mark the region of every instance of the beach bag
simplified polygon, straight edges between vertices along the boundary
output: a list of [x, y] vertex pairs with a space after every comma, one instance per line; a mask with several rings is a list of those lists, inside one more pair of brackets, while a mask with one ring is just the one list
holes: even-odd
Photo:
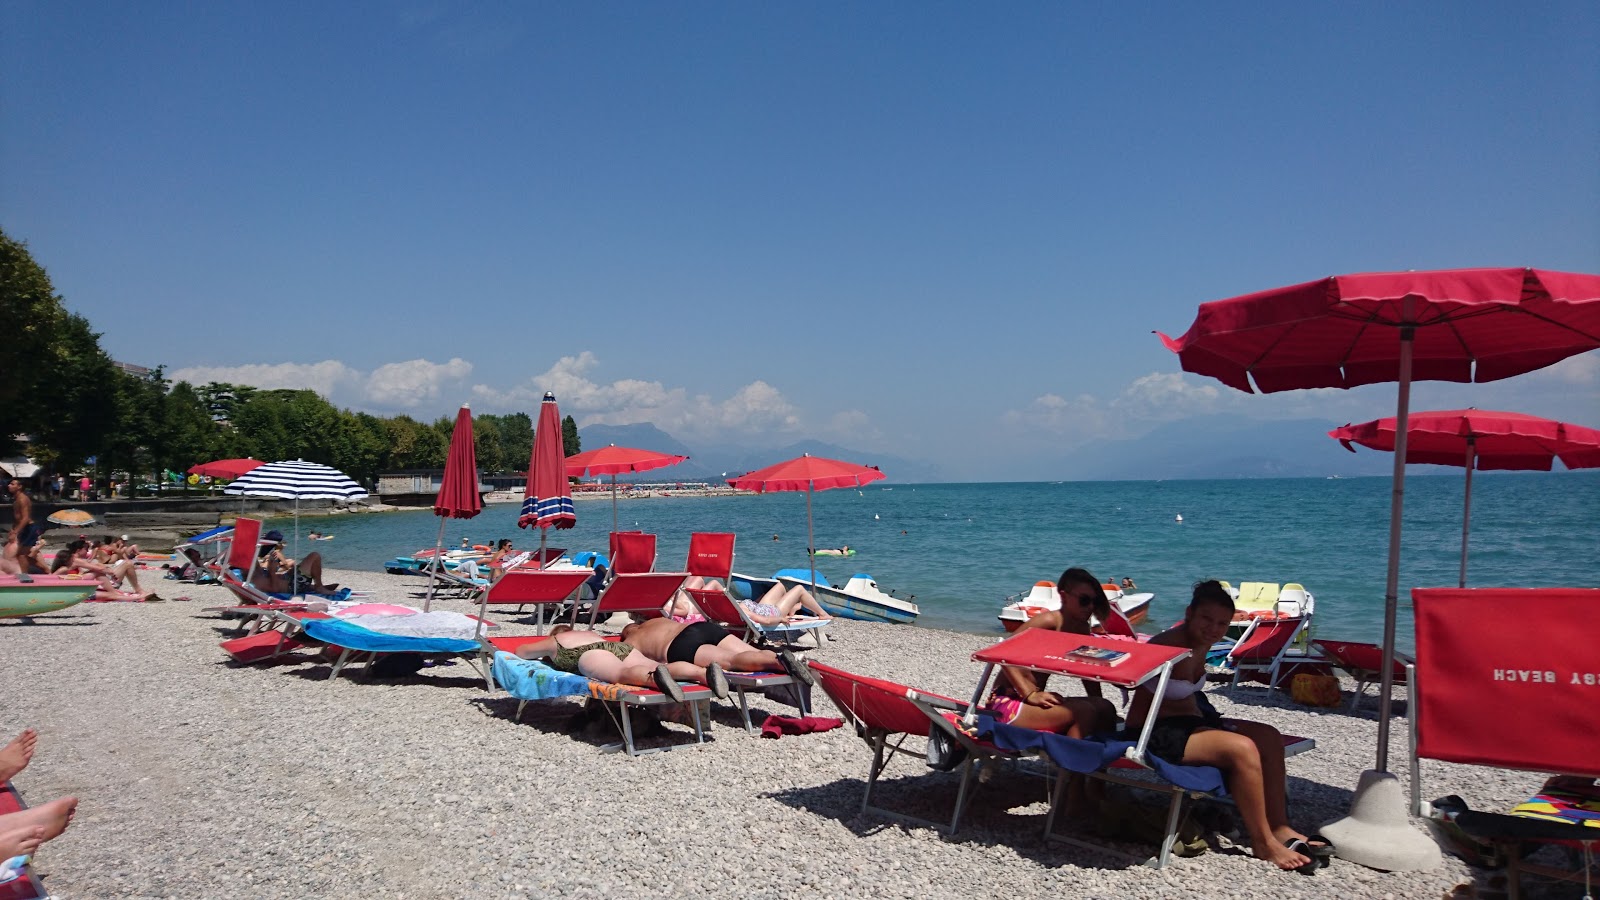
[[1336, 676], [1303, 673], [1294, 675], [1290, 684], [1291, 697], [1295, 702], [1315, 707], [1336, 707], [1342, 704], [1342, 693], [1339, 680]]

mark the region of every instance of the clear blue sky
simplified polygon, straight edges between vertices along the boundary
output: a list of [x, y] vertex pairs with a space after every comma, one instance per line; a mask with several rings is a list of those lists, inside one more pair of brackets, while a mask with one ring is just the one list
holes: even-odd
[[[0, 227], [28, 243], [72, 308], [90, 317], [113, 356], [191, 379], [316, 387], [345, 407], [434, 418], [467, 401], [485, 412], [529, 411], [547, 386], [580, 423], [651, 421], [689, 444], [781, 445], [806, 437], [937, 462], [953, 480], [1051, 477], [1051, 454], [1097, 438], [1135, 436], [1166, 421], [1218, 411], [1356, 421], [1393, 413], [1393, 387], [1249, 397], [1180, 371], [1150, 331], [1183, 332], [1200, 302], [1342, 272], [1489, 265], [1600, 272], [1600, 7], [1593, 3], [1309, 4], [816, 4], [83, 3], [2, 1], [0, 21]], [[1543, 373], [1488, 386], [1420, 385], [1414, 407], [1501, 406], [1600, 426], [1600, 355], [1590, 354]]]

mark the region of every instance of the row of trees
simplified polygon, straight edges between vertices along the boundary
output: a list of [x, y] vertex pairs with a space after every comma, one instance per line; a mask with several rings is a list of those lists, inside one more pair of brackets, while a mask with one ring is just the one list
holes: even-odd
[[[24, 244], [0, 232], [0, 456], [24, 452], [48, 471], [65, 473], [83, 470], [151, 475], [166, 470], [182, 472], [194, 464], [220, 458], [253, 457], [260, 460], [303, 459], [331, 465], [370, 485], [381, 470], [443, 467], [455, 422], [448, 417], [427, 424], [403, 415], [389, 418], [340, 409], [310, 390], [263, 390], [243, 385], [170, 383], [160, 368], [143, 375], [130, 374], [111, 361], [86, 319], [66, 310], [43, 268], [34, 261]], [[535, 433], [529, 414], [502, 415], [478, 415], [473, 419], [479, 469], [484, 475], [525, 470]], [[580, 449], [576, 425], [569, 415], [563, 423], [563, 443], [568, 456]]]

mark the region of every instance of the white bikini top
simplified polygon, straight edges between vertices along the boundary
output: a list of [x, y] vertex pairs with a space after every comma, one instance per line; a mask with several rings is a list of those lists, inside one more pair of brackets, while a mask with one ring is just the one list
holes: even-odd
[[[1187, 698], [1204, 688], [1206, 681], [1206, 676], [1203, 672], [1198, 679], [1192, 682], [1170, 677], [1164, 689], [1163, 700], [1179, 700]], [[1158, 673], [1138, 686], [1154, 693], [1154, 682], [1159, 678]]]

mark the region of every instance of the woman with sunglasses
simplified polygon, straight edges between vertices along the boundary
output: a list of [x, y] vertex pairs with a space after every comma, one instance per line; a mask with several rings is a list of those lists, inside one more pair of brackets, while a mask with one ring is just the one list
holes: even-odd
[[[1044, 689], [1048, 676], [1024, 668], [1004, 666], [988, 703], [998, 721], [1022, 727], [1080, 737], [1114, 729], [1117, 723], [1116, 706], [1102, 697], [1100, 682], [1083, 681], [1086, 697], [1065, 697], [1060, 693]], [[1032, 629], [1043, 629], [1087, 635], [1091, 633], [1091, 615], [1103, 622], [1110, 614], [1110, 602], [1099, 581], [1085, 569], [1073, 567], [1066, 570], [1057, 582], [1060, 608], [1039, 613], [1021, 625], [1016, 633]]]

